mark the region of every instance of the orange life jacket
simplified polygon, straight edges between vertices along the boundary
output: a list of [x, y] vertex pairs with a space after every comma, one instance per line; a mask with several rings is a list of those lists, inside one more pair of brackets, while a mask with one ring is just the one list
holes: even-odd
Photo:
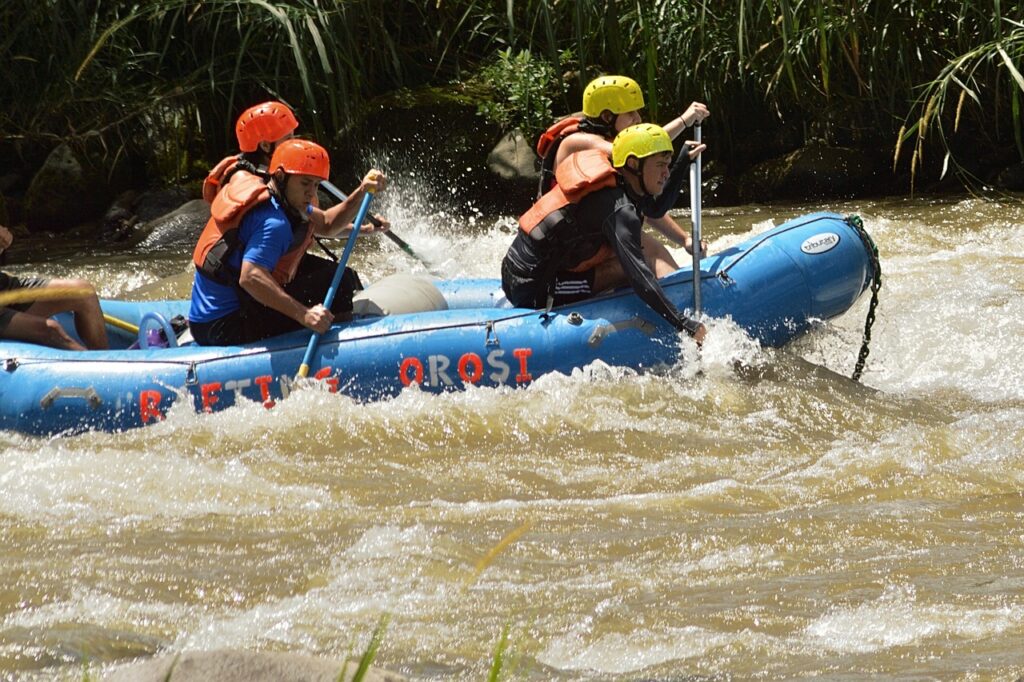
[[203, 183], [202, 191], [203, 199], [208, 203], [212, 204], [215, 197], [224, 183], [225, 178], [230, 178], [234, 173], [239, 161], [239, 156], [235, 155], [224, 158], [212, 168]]
[[569, 116], [556, 122], [540, 135], [537, 141], [535, 150], [540, 160], [540, 176], [537, 195], [538, 199], [554, 185], [555, 163], [560, 145], [565, 138], [572, 134], [578, 132], [582, 117], [574, 116]]
[[[612, 165], [607, 155], [598, 150], [586, 150], [569, 155], [555, 170], [556, 185], [539, 199], [530, 209], [519, 218], [519, 228], [536, 241], [558, 236], [561, 231], [567, 229], [566, 224], [572, 221], [573, 207], [589, 194], [598, 190], [617, 186], [619, 173]], [[603, 244], [594, 256], [567, 269], [574, 272], [584, 271], [616, 256], [609, 244]]]
[[[227, 264], [228, 258], [238, 243], [238, 229], [245, 215], [253, 208], [270, 199], [269, 187], [261, 178], [250, 173], [237, 173], [215, 195], [211, 204], [211, 217], [200, 236], [193, 253], [193, 261], [198, 272], [223, 285], [234, 286], [238, 284], [239, 272]], [[293, 245], [277, 263], [272, 273], [275, 280], [283, 286], [291, 281], [295, 274], [299, 262], [313, 239], [313, 225], [309, 223], [301, 240], [293, 240]]]
[[543, 133], [539, 137], [536, 146], [536, 153], [542, 159], [547, 157], [553, 146], [562, 139], [578, 131], [582, 118], [575, 116], [569, 116], [554, 123]]

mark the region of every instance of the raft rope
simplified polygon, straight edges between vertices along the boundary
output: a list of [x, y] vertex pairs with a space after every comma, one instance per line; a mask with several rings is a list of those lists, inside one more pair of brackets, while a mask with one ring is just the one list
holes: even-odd
[[864, 244], [870, 256], [873, 269], [873, 276], [871, 284], [872, 295], [865, 322], [862, 344], [860, 349], [855, 367], [851, 377], [853, 381], [859, 381], [870, 351], [871, 331], [876, 318], [876, 310], [878, 302], [878, 294], [882, 284], [881, 270], [878, 251], [877, 247], [864, 227], [862, 219], [856, 215], [850, 215], [846, 220], [856, 231]]

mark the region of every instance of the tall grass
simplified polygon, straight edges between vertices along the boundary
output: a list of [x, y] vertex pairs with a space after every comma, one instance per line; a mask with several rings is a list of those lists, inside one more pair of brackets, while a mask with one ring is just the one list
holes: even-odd
[[[158, 0], [135, 4], [64, 0], [8, 0], [0, 5], [0, 51], [7, 67], [0, 71], [0, 139], [50, 145], [59, 140], [101, 141], [110, 152], [150, 153], [157, 140], [162, 175], [189, 175], [193, 161], [213, 158], [232, 146], [232, 122], [244, 107], [265, 97], [280, 97], [297, 107], [304, 130], [330, 143], [372, 97], [423, 85], [458, 86], [491, 61], [499, 49], [527, 51], [562, 71], [550, 94], [556, 110], [577, 111], [583, 84], [600, 72], [625, 72], [643, 83], [652, 120], [667, 120], [696, 98], [707, 102], [713, 111], [717, 153], [743, 165], [771, 151], [772, 139], [822, 137], [841, 143], [892, 145], [908, 116], [927, 128], [932, 115], [948, 116], [942, 95], [926, 117], [936, 82], [947, 92], [974, 92], [978, 104], [960, 111], [1001, 145], [1020, 136], [1021, 91], [1007, 64], [1019, 63], [1018, 34], [1024, 11], [1020, 5], [976, 0], [737, 0], [731, 3], [690, 0], [410, 0], [383, 5], [369, 0]], [[915, 138], [915, 157], [920, 161], [931, 137]], [[574, 55], [572, 64], [558, 64], [565, 52]]]
[[[999, 140], [1011, 136], [1020, 161], [1024, 164], [1024, 117], [1021, 104], [1024, 97], [1024, 23], [1006, 20], [1008, 31], [1001, 31], [1002, 21], [996, 29], [997, 37], [953, 58], [934, 79], [923, 86], [915, 106], [898, 135], [893, 164], [899, 164], [903, 145], [912, 140], [910, 159], [912, 179], [924, 161], [926, 141], [931, 137], [940, 139], [945, 151], [941, 172], [944, 176], [950, 169], [975, 181], [972, 165], [955, 156], [953, 138], [969, 121], [971, 139], [983, 143], [981, 147], [998, 145]], [[971, 144], [972, 151], [979, 147]]]

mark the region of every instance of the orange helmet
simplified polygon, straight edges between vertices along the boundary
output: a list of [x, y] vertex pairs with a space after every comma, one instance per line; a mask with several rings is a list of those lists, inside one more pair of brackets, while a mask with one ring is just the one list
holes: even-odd
[[252, 152], [256, 150], [261, 142], [275, 142], [289, 134], [293, 133], [298, 126], [298, 122], [290, 108], [281, 102], [275, 101], [270, 101], [251, 107], [243, 112], [236, 122], [236, 135], [240, 150], [244, 152]]
[[279, 170], [289, 174], [313, 175], [325, 181], [329, 178], [330, 163], [328, 154], [324, 148], [312, 141], [299, 139], [290, 139], [281, 143], [274, 151], [268, 170], [273, 173]]

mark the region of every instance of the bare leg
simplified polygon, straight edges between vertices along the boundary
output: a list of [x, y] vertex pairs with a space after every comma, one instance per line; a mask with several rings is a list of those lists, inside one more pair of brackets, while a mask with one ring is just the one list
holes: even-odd
[[19, 340], [67, 350], [83, 351], [87, 349], [73, 340], [55, 320], [33, 314], [22, 312], [15, 312], [3, 333], [4, 338]]
[[[641, 239], [641, 243], [646, 263], [656, 277], [661, 278], [675, 272], [678, 268], [667, 248], [652, 236], [645, 233]], [[628, 284], [628, 279], [618, 259], [613, 258], [596, 266], [593, 287], [594, 293], [599, 293], [609, 289]]]
[[50, 280], [48, 287], [57, 288], [66, 288], [89, 289], [93, 291], [92, 295], [35, 302], [25, 313], [46, 319], [60, 312], [73, 312], [76, 331], [87, 348], [94, 350], [106, 349], [109, 347], [105, 324], [97, 295], [89, 282], [82, 279]]
[[644, 232], [641, 237], [641, 244], [647, 263], [658, 278], [666, 276], [676, 271], [679, 267], [667, 248], [659, 241], [649, 234]]

